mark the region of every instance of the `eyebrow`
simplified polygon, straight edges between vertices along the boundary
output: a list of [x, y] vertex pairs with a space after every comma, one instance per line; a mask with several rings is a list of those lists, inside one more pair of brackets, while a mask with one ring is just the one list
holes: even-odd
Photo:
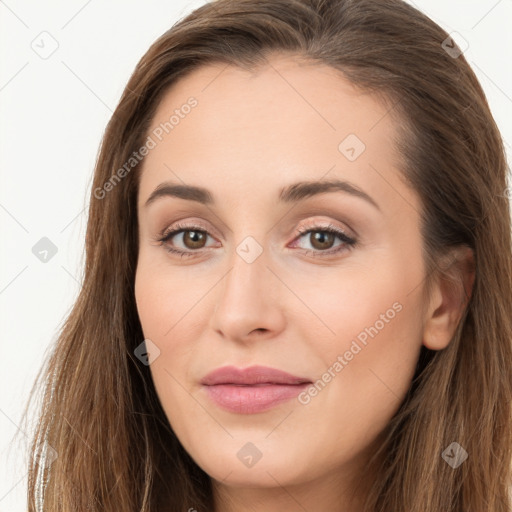
[[[331, 192], [340, 191], [362, 199], [366, 201], [380, 211], [379, 206], [372, 197], [355, 185], [347, 181], [337, 180], [324, 180], [320, 181], [304, 181], [295, 183], [287, 186], [281, 190], [278, 196], [279, 201], [285, 203], [293, 203], [319, 194]], [[172, 197], [194, 201], [207, 205], [214, 205], [215, 201], [210, 191], [202, 187], [180, 184], [169, 182], [163, 182], [153, 191], [145, 203], [145, 208], [160, 198], [167, 197]]]

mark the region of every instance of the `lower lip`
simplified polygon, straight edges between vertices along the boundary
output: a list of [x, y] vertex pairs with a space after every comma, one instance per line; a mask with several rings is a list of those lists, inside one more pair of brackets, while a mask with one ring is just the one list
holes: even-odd
[[312, 384], [306, 382], [305, 384], [295, 385], [266, 384], [258, 385], [244, 385], [224, 384], [208, 386], [203, 386], [210, 399], [223, 409], [240, 414], [252, 414], [262, 412], [270, 409], [285, 401], [289, 400], [297, 396], [308, 387]]

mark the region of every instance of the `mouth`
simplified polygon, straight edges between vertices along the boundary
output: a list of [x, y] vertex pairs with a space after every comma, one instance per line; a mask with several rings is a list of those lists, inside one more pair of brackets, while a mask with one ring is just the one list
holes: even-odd
[[201, 384], [209, 399], [219, 407], [230, 412], [241, 414], [253, 414], [266, 411], [297, 396], [312, 383], [309, 379], [293, 375], [283, 371], [267, 367], [257, 366], [241, 369], [231, 366], [219, 368], [210, 373], [201, 380]]

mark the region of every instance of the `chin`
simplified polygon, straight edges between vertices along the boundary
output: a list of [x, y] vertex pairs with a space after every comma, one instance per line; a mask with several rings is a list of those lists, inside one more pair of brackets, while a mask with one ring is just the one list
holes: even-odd
[[[262, 448], [260, 457], [255, 450], [251, 458], [250, 452], [255, 449], [247, 442], [239, 442], [235, 441], [224, 445], [223, 449], [210, 450], [206, 453], [193, 457], [197, 464], [213, 479], [223, 484], [238, 487], [262, 487], [277, 486], [276, 481], [283, 485], [297, 484], [304, 479], [304, 468], [290, 462], [292, 458], [286, 455], [283, 450], [278, 451], [272, 450], [270, 454], [264, 454], [266, 449]], [[230, 444], [236, 445], [231, 450]]]

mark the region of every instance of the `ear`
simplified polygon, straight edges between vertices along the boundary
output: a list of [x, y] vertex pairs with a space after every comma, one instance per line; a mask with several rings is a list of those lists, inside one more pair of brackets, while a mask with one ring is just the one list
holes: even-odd
[[468, 246], [459, 246], [453, 249], [447, 257], [449, 264], [447, 269], [440, 272], [433, 286], [430, 303], [426, 309], [426, 315], [424, 324], [423, 343], [426, 347], [432, 350], [440, 350], [446, 348], [452, 339], [463, 314], [472, 292], [475, 276], [475, 269], [473, 252]]

